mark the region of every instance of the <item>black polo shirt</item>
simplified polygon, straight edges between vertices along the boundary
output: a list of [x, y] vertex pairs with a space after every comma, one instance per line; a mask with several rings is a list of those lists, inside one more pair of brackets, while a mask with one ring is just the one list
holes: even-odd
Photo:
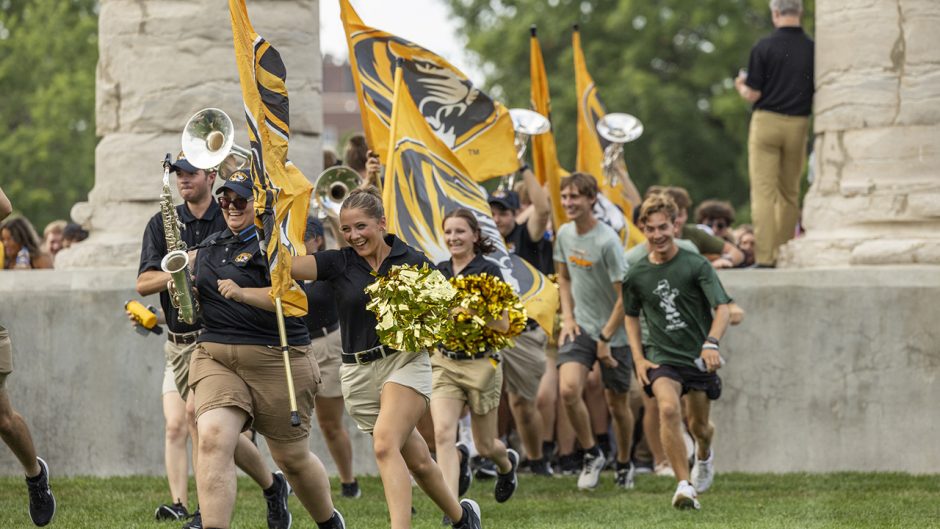
[[[364, 289], [376, 280], [370, 265], [349, 246], [338, 250], [326, 250], [315, 253], [318, 281], [326, 281], [333, 287], [339, 318], [344, 352], [351, 354], [373, 348], [381, 344], [376, 332], [377, 320], [374, 314], [365, 308], [371, 299]], [[391, 252], [382, 263], [377, 274], [383, 276], [387, 274], [393, 265], [420, 265], [424, 263], [433, 266], [424, 254], [406, 244], [394, 235], [385, 235], [385, 241], [391, 248]]]
[[[176, 206], [176, 212], [184, 227], [180, 232], [181, 239], [191, 248], [202, 242], [210, 235], [227, 228], [223, 215], [217, 202], [212, 201], [202, 218], [196, 218], [190, 211], [186, 203]], [[153, 270], [161, 271], [160, 263], [167, 253], [167, 249], [162, 215], [158, 213], [149, 220], [144, 233], [139, 268], [139, 275], [144, 272]], [[160, 294], [160, 304], [165, 314], [168, 328], [172, 333], [186, 333], [198, 330], [202, 328], [201, 324], [189, 325], [179, 321], [178, 312], [171, 304], [168, 290], [163, 290]]]
[[[486, 259], [483, 254], [478, 253], [459, 273], [460, 276], [474, 276], [484, 274], [484, 273], [503, 279], [501, 270], [496, 264], [491, 261]], [[451, 259], [438, 263], [437, 267], [446, 278], [449, 279], [455, 276], [453, 269], [453, 264]]]
[[325, 328], [329, 328], [338, 322], [339, 318], [337, 311], [335, 295], [331, 285], [327, 282], [323, 281], [305, 282], [304, 287], [308, 302], [308, 313], [303, 319], [309, 331], [320, 331]]
[[811, 113], [814, 90], [814, 43], [801, 27], [781, 27], [769, 36], [762, 39], [751, 49], [746, 85], [755, 90], [761, 91], [761, 97], [753, 105], [754, 110], [764, 110], [786, 115], [799, 116], [807, 116]]
[[523, 223], [517, 223], [505, 240], [508, 251], [517, 255], [528, 262], [539, 271], [546, 275], [554, 272], [554, 266], [552, 253], [552, 244], [547, 238], [543, 237], [536, 241], [531, 239], [527, 226]]
[[[211, 241], [197, 253], [195, 270], [196, 282], [202, 308], [204, 330], [197, 341], [230, 344], [268, 345], [275, 346], [280, 344], [276, 313], [224, 298], [218, 291], [218, 280], [230, 279], [243, 288], [267, 287], [271, 285], [266, 259], [260, 251], [256, 228], [252, 225], [236, 235], [227, 229], [212, 236]], [[285, 324], [288, 343], [297, 346], [309, 344], [311, 340], [305, 324], [300, 317], [286, 317]]]

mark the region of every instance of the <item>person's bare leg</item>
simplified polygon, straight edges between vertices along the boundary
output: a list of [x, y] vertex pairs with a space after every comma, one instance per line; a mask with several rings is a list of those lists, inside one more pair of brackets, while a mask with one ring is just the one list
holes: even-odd
[[40, 474], [41, 468], [38, 462], [37, 455], [29, 429], [23, 417], [13, 409], [5, 389], [0, 389], [0, 436], [23, 466], [24, 472], [27, 477], [34, 477]]
[[267, 439], [267, 445], [276, 464], [284, 473], [285, 477], [293, 489], [296, 496], [315, 522], [322, 523], [327, 521], [333, 516], [334, 508], [330, 493], [330, 483], [325, 469], [322, 463], [309, 449], [309, 437], [298, 440], [285, 442]]
[[632, 412], [629, 405], [629, 393], [620, 393], [609, 390], [605, 390], [604, 394], [610, 414], [613, 420], [613, 427], [615, 438], [617, 445], [617, 452], [616, 459], [618, 463], [630, 463], [630, 458], [631, 448], [633, 440], [634, 420]]
[[186, 413], [186, 404], [175, 390], [163, 394], [162, 399], [165, 422], [165, 467], [172, 503], [181, 503], [184, 507], [188, 507], [188, 464], [187, 441], [189, 434]]
[[434, 422], [429, 406], [427, 411], [422, 415], [417, 424], [416, 428], [419, 433], [424, 439], [431, 453], [436, 453], [436, 444], [434, 430]]
[[657, 404], [656, 399], [648, 397], [644, 391], [642, 398], [643, 398], [644, 413], [643, 420], [644, 437], [653, 456], [654, 462], [654, 466], [666, 461], [667, 459], [663, 448], [660, 431], [659, 409]]
[[243, 432], [238, 439], [234, 454], [234, 459], [235, 465], [249, 476], [260, 486], [262, 490], [269, 488], [273, 483], [273, 476], [267, 465], [263, 459], [258, 449], [250, 439], [250, 432]]
[[450, 398], [433, 398], [430, 407], [435, 429], [436, 458], [444, 480], [456, 497], [459, 489], [459, 471], [460, 457], [456, 447], [457, 425], [464, 408], [464, 401]]
[[407, 529], [411, 527], [412, 492], [410, 482], [410, 475], [414, 475], [416, 481], [431, 499], [452, 519], [461, 519], [462, 511], [455, 495], [445, 483], [439, 467], [431, 458], [425, 442], [415, 429], [415, 425], [428, 408], [425, 398], [413, 389], [389, 381], [383, 386], [379, 414], [373, 433], [373, 447], [387, 502], [392, 529]]
[[560, 366], [559, 370], [560, 386], [560, 393], [568, 418], [573, 426], [576, 437], [582, 448], [587, 450], [595, 447], [595, 442], [591, 427], [590, 415], [584, 400], [583, 396], [588, 370], [585, 366], [576, 362], [569, 362]]
[[541, 427], [542, 442], [551, 442], [555, 440], [555, 434], [558, 400], [558, 369], [554, 360], [549, 358], [546, 363], [545, 370], [540, 381], [536, 402], [542, 422]]
[[193, 391], [189, 390], [187, 396], [185, 403], [185, 409], [187, 422], [192, 443], [192, 466], [195, 475], [198, 459], [198, 430], [196, 422], [195, 409], [195, 399]]
[[595, 362], [593, 367], [588, 374], [585, 382], [583, 398], [590, 417], [591, 430], [596, 438], [596, 436], [608, 434], [610, 422], [607, 404], [604, 393], [604, 387], [601, 377], [600, 362]]
[[542, 449], [542, 418], [536, 403], [521, 396], [513, 393], [508, 393], [510, 406], [519, 435], [526, 452], [526, 457], [530, 460], [541, 460], [543, 456]]
[[676, 476], [677, 481], [688, 481], [690, 477], [688, 458], [683, 437], [681, 407], [680, 403], [681, 385], [676, 381], [666, 378], [658, 378], [653, 383], [652, 387], [658, 406], [660, 414], [660, 429], [663, 448]]
[[317, 396], [315, 409], [317, 420], [331, 456], [335, 464], [342, 483], [352, 483], [355, 479], [353, 472], [351, 442], [347, 431], [343, 424], [344, 401], [342, 397], [325, 397]]
[[197, 423], [199, 434], [199, 463], [196, 481], [203, 526], [221, 529], [229, 529], [237, 488], [234, 455], [240, 437], [240, 432], [247, 418], [247, 414], [241, 409], [232, 407], [223, 407], [209, 410], [201, 414]]
[[696, 442], [696, 457], [703, 461], [708, 459], [715, 429], [713, 424], [709, 421], [710, 407], [710, 402], [704, 391], [690, 391], [686, 396], [687, 414], [689, 421], [689, 431]]
[[498, 408], [495, 408], [486, 414], [480, 415], [471, 412], [471, 429], [475, 445], [480, 455], [494, 462], [497, 466], [500, 473], [505, 474], [512, 470], [512, 464], [509, 459], [507, 449], [503, 442], [496, 438], [498, 431]]

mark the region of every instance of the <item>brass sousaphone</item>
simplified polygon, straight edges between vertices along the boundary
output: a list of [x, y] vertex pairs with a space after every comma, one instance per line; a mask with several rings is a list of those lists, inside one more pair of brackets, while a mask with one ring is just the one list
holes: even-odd
[[362, 179], [358, 172], [347, 166], [340, 165], [331, 167], [322, 172], [314, 181], [313, 197], [317, 210], [318, 218], [325, 218], [327, 214], [333, 217], [338, 217], [343, 202], [349, 195], [351, 191], [362, 184]]
[[186, 124], [182, 136], [182, 150], [188, 161], [198, 168], [203, 169], [211, 169], [218, 168], [219, 177], [226, 180], [237, 170], [244, 168], [251, 156], [251, 151], [234, 143], [234, 128], [231, 118], [223, 111], [216, 108], [207, 108], [199, 111], [190, 118]]
[[604, 150], [603, 171], [609, 186], [613, 187], [620, 183], [620, 176], [616, 166], [623, 161], [623, 145], [637, 139], [643, 134], [644, 128], [639, 119], [629, 114], [621, 113], [612, 113], [604, 116], [596, 125], [598, 134], [610, 143]]
[[[551, 128], [549, 120], [544, 116], [532, 110], [520, 108], [511, 108], [509, 111], [515, 133], [514, 143], [517, 150], [517, 158], [522, 165], [527, 148], [528, 141], [531, 136], [539, 135], [549, 132]], [[514, 183], [514, 174], [503, 179], [500, 185], [500, 189], [504, 191], [512, 190]]]

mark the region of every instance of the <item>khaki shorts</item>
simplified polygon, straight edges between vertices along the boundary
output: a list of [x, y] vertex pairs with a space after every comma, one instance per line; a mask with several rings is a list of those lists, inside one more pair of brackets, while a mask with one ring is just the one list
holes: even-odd
[[374, 429], [380, 410], [381, 391], [385, 384], [390, 382], [413, 389], [425, 398], [426, 404], [430, 400], [432, 380], [430, 360], [427, 353], [398, 352], [390, 356], [362, 365], [356, 364], [342, 364], [339, 371], [346, 410], [362, 431], [371, 434]]
[[502, 389], [502, 368], [501, 363], [495, 367], [489, 358], [484, 358], [472, 360], [457, 360], [446, 357], [440, 354], [435, 354], [431, 361], [433, 372], [433, 382], [432, 399], [451, 399], [463, 401], [467, 403], [472, 413], [483, 416], [498, 407]]
[[301, 427], [293, 427], [290, 423], [290, 406], [282, 354], [279, 348], [257, 345], [236, 345], [205, 342], [197, 344], [192, 354], [189, 383], [195, 395], [196, 416], [216, 408], [233, 407], [241, 409], [250, 415], [243, 429], [253, 427], [268, 439], [286, 442], [306, 438], [309, 434], [314, 401], [320, 379], [318, 368], [310, 353], [310, 346], [291, 346], [290, 351], [292, 372]]
[[311, 343], [312, 352], [320, 371], [321, 383], [316, 394], [320, 397], [333, 398], [343, 397], [339, 373], [342, 362], [341, 358], [342, 350], [341, 334], [338, 329], [322, 337], [313, 339]]
[[188, 382], [191, 357], [193, 351], [196, 347], [196, 343], [185, 345], [178, 345], [166, 340], [164, 347], [166, 366], [163, 382], [162, 394], [173, 392], [178, 392], [183, 400], [186, 399], [189, 391]]
[[4, 389], [6, 379], [13, 369], [12, 348], [12, 344], [9, 336], [9, 332], [0, 324], [0, 390]]
[[540, 326], [534, 329], [526, 331], [515, 338], [515, 346], [500, 352], [503, 372], [508, 392], [519, 396], [532, 402], [536, 399], [541, 378], [544, 373], [546, 362], [546, 355], [545, 350], [548, 340], [548, 336]]

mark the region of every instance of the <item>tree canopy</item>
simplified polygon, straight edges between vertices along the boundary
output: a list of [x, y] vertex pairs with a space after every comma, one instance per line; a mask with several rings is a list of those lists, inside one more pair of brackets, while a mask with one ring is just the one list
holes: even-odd
[[[478, 54], [491, 94], [514, 107], [529, 107], [529, 25], [536, 24], [552, 95], [552, 116], [561, 165], [573, 170], [576, 150], [576, 114], [575, 87], [571, 41], [573, 23], [579, 24], [586, 63], [608, 112], [626, 112], [639, 118], [646, 127], [643, 137], [625, 146], [625, 157], [632, 177], [642, 191], [651, 184], [685, 186], [697, 202], [710, 198], [730, 199], [737, 207], [746, 206], [749, 197], [746, 150], [749, 107], [732, 87], [739, 68], [746, 67], [750, 49], [757, 40], [773, 31], [767, 0], [447, 0], [454, 15], [459, 19], [470, 50]], [[804, 27], [812, 36], [813, 2], [804, 2]]]
[[4, 133], [0, 138], [0, 183], [17, 211], [25, 215], [40, 232], [46, 223], [57, 218], [67, 218], [73, 203], [85, 199], [94, 181], [95, 123], [95, 70], [97, 59], [97, 0], [0, 0], [0, 95], [0, 128]]

